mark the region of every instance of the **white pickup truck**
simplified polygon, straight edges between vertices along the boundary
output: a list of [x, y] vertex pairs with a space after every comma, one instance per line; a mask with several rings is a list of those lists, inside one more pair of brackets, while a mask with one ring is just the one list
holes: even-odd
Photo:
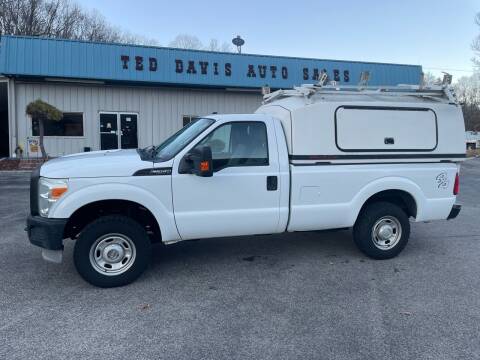
[[140, 276], [149, 262], [151, 243], [157, 241], [167, 244], [193, 239], [333, 229], [353, 228], [353, 238], [359, 249], [369, 257], [383, 259], [394, 257], [406, 246], [410, 231], [410, 219], [419, 222], [455, 218], [461, 209], [455, 200], [459, 189], [459, 164], [465, 157], [464, 123], [461, 109], [449, 89], [444, 87], [423, 89], [411, 87], [372, 89], [339, 88], [306, 85], [290, 90], [280, 90], [265, 97], [264, 104], [252, 115], [210, 115], [197, 119], [159, 145], [137, 150], [100, 151], [66, 156], [49, 161], [34, 172], [31, 178], [31, 213], [26, 223], [30, 242], [43, 248], [43, 258], [56, 262], [61, 262], [64, 239], [75, 239], [74, 263], [81, 276], [90, 283], [102, 287], [124, 286]]

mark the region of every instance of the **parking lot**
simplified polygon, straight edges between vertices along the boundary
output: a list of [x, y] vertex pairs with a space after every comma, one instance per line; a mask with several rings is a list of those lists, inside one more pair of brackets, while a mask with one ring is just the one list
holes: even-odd
[[101, 289], [90, 286], [77, 275], [72, 262], [73, 241], [67, 241], [64, 262], [60, 265], [47, 263], [41, 259], [40, 249], [29, 244], [24, 229], [28, 206], [28, 173], [0, 173], [0, 246], [0, 359], [53, 359], [78, 358], [113, 359], [370, 359], [480, 359], [480, 159], [468, 160], [462, 168], [460, 199], [464, 207], [456, 220], [413, 225], [410, 243], [399, 257], [384, 262], [367, 259], [355, 248], [349, 231], [306, 233], [238, 238], [209, 239], [155, 247], [150, 268], [137, 282], [123, 288]]

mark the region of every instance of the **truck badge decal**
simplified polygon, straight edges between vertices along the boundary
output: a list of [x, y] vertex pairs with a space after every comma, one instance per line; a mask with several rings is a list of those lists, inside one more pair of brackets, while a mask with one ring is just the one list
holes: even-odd
[[136, 171], [133, 175], [134, 176], [156, 176], [167, 175], [171, 175], [172, 171], [172, 168], [147, 168], [149, 169], [144, 169]]
[[436, 176], [436, 180], [437, 186], [439, 189], [445, 189], [447, 188], [449, 183], [448, 176], [446, 172], [442, 172]]

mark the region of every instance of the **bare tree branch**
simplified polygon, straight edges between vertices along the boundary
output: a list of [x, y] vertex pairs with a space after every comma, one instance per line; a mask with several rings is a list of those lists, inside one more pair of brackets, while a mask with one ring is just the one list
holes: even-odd
[[158, 44], [155, 40], [148, 39], [137, 35], [125, 32], [120, 29], [109, 24], [101, 14], [96, 11], [86, 11], [73, 1], [69, 0], [0, 0], [0, 34], [36, 36], [71, 39], [110, 42], [150, 44]]
[[[90, 11], [84, 10], [73, 0], [0, 0], [0, 34], [36, 36], [92, 41], [126, 43], [148, 45], [158, 45], [158, 41], [124, 31], [108, 23], [103, 15], [96, 10]], [[206, 47], [196, 36], [185, 34], [180, 34], [170, 43], [171, 47], [214, 51], [231, 52], [233, 47], [227, 42], [219, 43], [218, 39], [211, 39]]]
[[[476, 66], [480, 68], [480, 34], [473, 40], [472, 45], [472, 50], [474, 51], [475, 55], [475, 56], [472, 60]], [[480, 28], [480, 12], [476, 14], [475, 22]]]
[[199, 38], [193, 35], [185, 34], [180, 34], [175, 37], [175, 39], [169, 43], [170, 48], [171, 47], [185, 49], [203, 50], [210, 51], [231, 52], [232, 48], [230, 44], [226, 42], [224, 42], [220, 45], [217, 39], [210, 39], [210, 42], [205, 46], [199, 39]]
[[203, 49], [203, 45], [201, 41], [195, 36], [186, 34], [180, 34], [176, 36], [174, 40], [170, 42], [169, 46], [171, 47], [185, 49], [193, 49], [198, 50]]
[[435, 75], [434, 74], [430, 72], [426, 72], [425, 74], [424, 72], [424, 79], [425, 85], [429, 86], [430, 85], [435, 85], [442, 82], [442, 79], [438, 78], [440, 77], [435, 77]]
[[462, 106], [466, 130], [480, 131], [480, 73], [477, 73], [469, 77], [462, 77], [456, 82], [454, 86], [457, 97]]

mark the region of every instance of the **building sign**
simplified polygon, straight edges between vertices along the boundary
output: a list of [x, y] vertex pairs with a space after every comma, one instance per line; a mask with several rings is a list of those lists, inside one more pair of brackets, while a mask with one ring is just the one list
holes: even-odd
[[[197, 61], [193, 60], [176, 59], [170, 65], [168, 71], [174, 71], [178, 74], [187, 74], [192, 76], [199, 76], [211, 74], [215, 76], [220, 76], [231, 77], [234, 72], [238, 72], [247, 79], [249, 78], [254, 79], [269, 79], [273, 80], [279, 78], [287, 80], [292, 69], [285, 65], [279, 66], [265, 63], [259, 64], [245, 64], [245, 68], [235, 69], [232, 68], [232, 63], [228, 62], [221, 63], [217, 62], [211, 62], [205, 59]], [[323, 74], [327, 74], [327, 81], [331, 80], [337, 82], [350, 83], [350, 70], [333, 68], [330, 73], [326, 68], [310, 67], [304, 67], [293, 71], [299, 71], [304, 81], [318, 81]], [[123, 69], [128, 70], [132, 65], [136, 71], [145, 71], [156, 72], [158, 69], [158, 60], [154, 57], [134, 56], [134, 59], [130, 65], [130, 56], [126, 55], [120, 55], [120, 62]]]
[[[325, 72], [329, 80], [341, 84], [356, 85], [360, 80], [360, 74], [365, 71], [370, 73], [369, 85], [419, 84], [422, 71], [422, 66], [353, 61], [331, 60], [292, 57], [214, 52], [130, 45], [29, 37], [2, 36], [0, 46], [0, 73], [5, 75], [96, 80], [108, 82], [145, 83], [195, 87], [244, 88], [259, 89], [263, 87], [278, 88], [290, 88], [306, 83], [315, 83]], [[18, 61], [18, 59], [34, 59], [31, 61]]]
[[27, 142], [29, 151], [29, 153], [38, 153], [39, 151], [39, 140], [37, 139], [31, 138], [27, 138]]

